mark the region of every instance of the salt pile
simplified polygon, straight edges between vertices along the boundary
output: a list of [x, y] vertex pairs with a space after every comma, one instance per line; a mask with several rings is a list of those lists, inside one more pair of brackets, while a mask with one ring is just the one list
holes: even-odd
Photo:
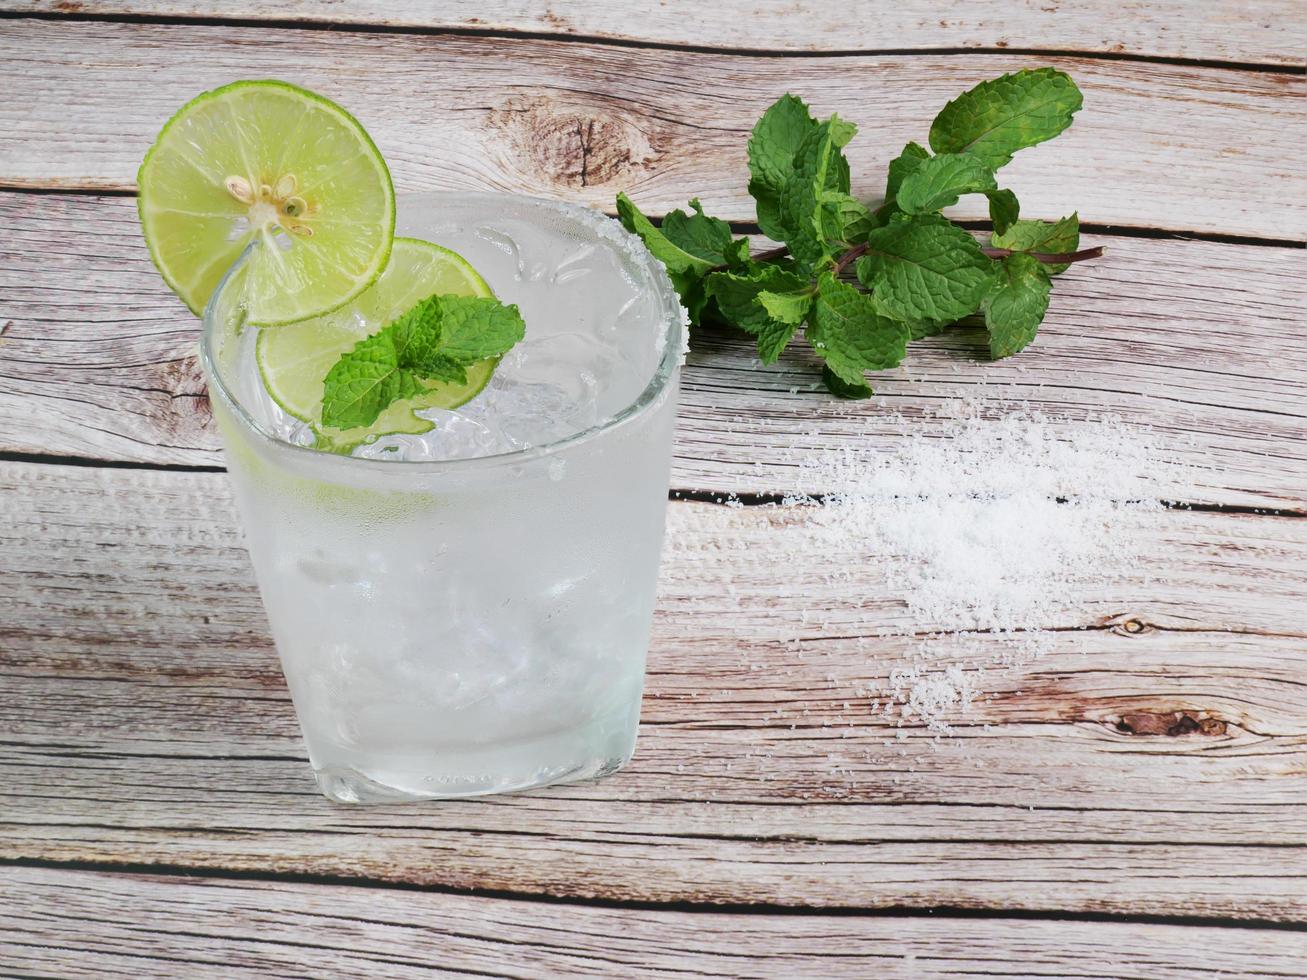
[[805, 484], [821, 490], [820, 496], [791, 495], [783, 503], [802, 509], [808, 549], [816, 544], [847, 554], [851, 564], [880, 569], [889, 588], [909, 611], [914, 633], [923, 634], [911, 664], [894, 670], [875, 702], [899, 724], [921, 725], [941, 734], [981, 696], [985, 673], [1026, 664], [1048, 650], [1054, 637], [1049, 628], [1084, 626], [1086, 597], [1128, 574], [1139, 576], [1143, 530], [1175, 476], [1174, 467], [1163, 463], [1153, 432], [1112, 417], [1073, 422], [1043, 416], [1020, 407], [984, 418], [985, 401], [972, 400], [943, 404], [929, 426], [918, 419], [900, 419], [903, 436], [887, 448], [850, 448], [807, 454], [798, 461]]

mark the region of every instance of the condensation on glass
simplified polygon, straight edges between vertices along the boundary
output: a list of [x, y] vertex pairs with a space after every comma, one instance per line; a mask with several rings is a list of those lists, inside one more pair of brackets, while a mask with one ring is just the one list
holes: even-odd
[[[399, 199], [399, 232], [447, 246], [467, 257], [504, 301], [518, 303], [527, 325], [527, 341], [503, 363], [491, 387], [462, 413], [435, 413], [436, 428], [419, 443], [367, 447], [364, 459], [314, 452], [270, 405], [250, 356], [252, 327], [244, 326], [238, 275], [230, 275], [206, 311], [201, 355], [254, 568], [319, 786], [334, 801], [366, 802], [477, 795], [603, 775], [621, 767], [634, 749], [664, 523], [676, 394], [685, 331], [684, 314], [661, 266], [611, 219], [581, 208], [524, 198], [492, 195], [424, 195]], [[494, 435], [455, 444], [467, 417]], [[432, 459], [436, 456], [490, 452], [473, 458]]]

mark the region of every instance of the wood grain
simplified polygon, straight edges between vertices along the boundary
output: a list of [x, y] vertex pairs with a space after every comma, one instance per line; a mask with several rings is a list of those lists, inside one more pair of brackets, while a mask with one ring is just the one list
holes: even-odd
[[938, 4], [916, 0], [881, 6], [874, 17], [827, 17], [825, 5], [774, 0], [737, 0], [706, 5], [678, 0], [656, 4], [508, 1], [489, 7], [473, 0], [445, 0], [437, 6], [420, 0], [239, 0], [215, 6], [193, 0], [97, 0], [86, 3], [63, 0], [4, 0], [0, 10], [70, 15], [82, 14], [273, 21], [505, 33], [529, 33], [721, 49], [798, 52], [904, 51], [952, 48], [1027, 49], [1259, 63], [1300, 67], [1304, 39], [1298, 7], [1287, 0], [1262, 0], [1254, 5], [1194, 4], [1176, 0], [1153, 0], [1124, 7], [1104, 0], [1066, 5], [1004, 3], [999, 0], [976, 0], [941, 12]]
[[[0, 26], [0, 184], [30, 187], [130, 188], [143, 153], [167, 118], [198, 91], [239, 78], [281, 76], [344, 102], [367, 126], [389, 162], [400, 190], [480, 188], [560, 197], [609, 208], [617, 191], [626, 189], [646, 211], [661, 213], [698, 194], [708, 210], [730, 220], [753, 221], [754, 209], [747, 193], [745, 142], [761, 110], [787, 89], [803, 95], [823, 115], [835, 111], [864, 127], [848, 148], [858, 195], [876, 199], [883, 191], [885, 166], [908, 139], [924, 139], [932, 116], [950, 99], [984, 78], [1049, 62], [1071, 71], [1085, 91], [1086, 107], [1075, 127], [1057, 140], [1023, 153], [1003, 174], [1030, 216], [1056, 217], [1076, 209], [1091, 223], [1294, 239], [1307, 232], [1307, 177], [1290, 163], [1305, 131], [1301, 79], [1298, 75], [1053, 56], [985, 55], [766, 57], [619, 47], [539, 39], [278, 30], [217, 26], [17, 20]], [[984, 218], [984, 207], [967, 198], [958, 214]]]
[[[838, 446], [891, 446], [906, 430], [938, 436], [941, 424], [930, 415], [947, 398], [982, 398], [994, 414], [1023, 402], [1043, 414], [1077, 420], [1111, 414], [1155, 427], [1165, 460], [1189, 466], [1185, 486], [1171, 489], [1177, 500], [1307, 510], [1307, 339], [1300, 328], [1307, 290], [1302, 250], [1094, 236], [1109, 247], [1106, 259], [1076, 267], [1058, 280], [1051, 311], [1034, 347], [1009, 361], [988, 364], [979, 330], [959, 330], [915, 345], [905, 366], [874, 379], [880, 397], [864, 403], [835, 402], [821, 386], [816, 358], [802, 345], [771, 367], [761, 367], [748, 338], [720, 331], [697, 334], [683, 381], [673, 485], [680, 489], [747, 492], [817, 491], [795, 465], [806, 454]], [[139, 237], [134, 203], [129, 199], [0, 192], [0, 389], [0, 451], [188, 465], [222, 464], [195, 355], [198, 324], [162, 284]]]
[[[984, 675], [986, 698], [954, 719], [958, 734], [942, 741], [869, 705], [892, 671], [922, 656], [923, 642], [894, 611], [891, 588], [869, 564], [827, 600], [815, 599], [836, 566], [817, 552], [801, 562], [774, 510], [673, 503], [639, 752], [628, 770], [606, 780], [499, 798], [414, 807], [336, 808], [316, 794], [236, 530], [224, 475], [5, 464], [0, 489], [10, 517], [0, 532], [0, 629], [0, 723], [7, 749], [0, 766], [0, 857], [320, 874], [561, 896], [829, 906], [937, 906], [1302, 919], [1307, 733], [1299, 665], [1306, 634], [1294, 596], [1307, 550], [1307, 521], [1246, 515], [1158, 512], [1158, 573], [1144, 568], [1122, 594], [1092, 597], [1093, 623], [1128, 625], [1062, 633], [1041, 661]], [[977, 665], [1004, 653], [999, 637], [969, 640]], [[774, 568], [792, 568], [786, 591], [777, 590]]]
[[434, 970], [498, 977], [620, 976], [629, 978], [701, 976], [772, 978], [929, 978], [961, 975], [1123, 977], [1187, 980], [1197, 973], [1234, 977], [1286, 977], [1307, 973], [1307, 951], [1299, 934], [1266, 930], [1104, 922], [1084, 923], [1012, 919], [792, 916], [546, 905], [494, 898], [336, 886], [133, 875], [12, 867], [0, 868], [0, 967], [27, 973], [58, 971], [61, 976], [231, 978], [329, 972], [332, 977], [426, 977]]

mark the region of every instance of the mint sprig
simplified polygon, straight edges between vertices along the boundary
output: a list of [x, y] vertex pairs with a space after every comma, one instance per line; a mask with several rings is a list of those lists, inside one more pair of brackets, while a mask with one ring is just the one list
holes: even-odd
[[477, 361], [502, 355], [524, 337], [524, 324], [516, 306], [506, 305], [493, 298], [435, 294], [423, 300], [381, 330], [358, 342], [351, 350], [343, 354], [326, 375], [321, 419], [324, 426], [343, 429], [370, 426], [391, 403], [421, 395], [435, 382], [466, 383], [466, 368]]
[[[836, 115], [819, 122], [800, 98], [786, 93], [756, 123], [748, 143], [749, 191], [756, 201], [759, 230], [785, 246], [752, 256], [746, 238], [734, 238], [728, 224], [705, 214], [697, 199], [690, 203], [695, 213], [672, 212], [656, 227], [624, 193], [617, 196], [618, 217], [664, 264], [694, 323], [726, 322], [755, 336], [762, 361], [772, 363], [801, 328], [824, 365], [823, 376], [830, 391], [841, 397], [869, 397], [865, 372], [891, 368], [903, 360], [908, 342], [937, 332], [971, 314], [983, 314], [995, 359], [1018, 352], [1032, 341], [1048, 307], [1051, 279], [1071, 262], [1099, 256], [1101, 248], [1080, 251], [1077, 215], [1054, 222], [1023, 220], [1015, 193], [999, 185], [996, 173], [1018, 150], [1051, 139], [1067, 128], [1083, 100], [1071, 77], [1050, 67], [1014, 73], [980, 84], [946, 105], [928, 132], [930, 149], [910, 142], [890, 164], [883, 203], [874, 212], [850, 193], [850, 168], [843, 151], [857, 127]], [[987, 246], [939, 213], [967, 194], [986, 195], [994, 235]], [[857, 284], [841, 278], [848, 269], [856, 270]]]

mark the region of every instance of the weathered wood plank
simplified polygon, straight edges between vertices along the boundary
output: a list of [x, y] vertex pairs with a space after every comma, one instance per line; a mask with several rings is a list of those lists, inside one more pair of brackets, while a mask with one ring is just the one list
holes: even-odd
[[[1307, 521], [1161, 511], [1156, 569], [1090, 606], [1180, 628], [1064, 632], [1042, 661], [985, 677], [989, 697], [956, 718], [958, 735], [938, 745], [930, 732], [870, 711], [868, 695], [921, 652], [872, 567], [828, 596], [835, 557], [799, 561], [775, 510], [674, 503], [640, 747], [629, 769], [605, 781], [488, 800], [344, 810], [316, 795], [237, 535], [223, 476], [6, 464], [0, 491], [9, 518], [0, 532], [0, 625], [0, 728], [8, 745], [0, 767], [0, 855], [14, 857], [293, 871], [573, 896], [821, 905], [919, 905], [1304, 918], [1307, 716], [1301, 700], [1301, 570], [1307, 548]], [[849, 594], [858, 594], [862, 632], [884, 612], [885, 637], [838, 628]], [[1209, 723], [1175, 736], [1141, 734], [1174, 712]], [[973, 640], [977, 662], [1000, 652], [993, 637]], [[781, 593], [772, 573], [784, 560], [791, 573]]]
[[951, 9], [942, 17], [938, 5], [922, 0], [909, 0], [879, 9], [876, 17], [829, 17], [824, 9], [776, 0], [737, 0], [705, 5], [678, 0], [658, 4], [510, 1], [488, 7], [473, 0], [446, 0], [437, 6], [420, 0], [237, 0], [216, 11], [212, 4], [185, 0], [97, 0], [93, 3], [70, 3], [66, 0], [4, 0], [0, 10], [47, 13], [212, 18], [216, 14], [232, 20], [277, 21], [493, 32], [520, 32], [711, 48], [796, 52], [903, 51], [949, 48], [1032, 49], [1300, 66], [1304, 38], [1298, 8], [1287, 0], [1262, 0], [1253, 7], [1154, 0], [1125, 7], [1102, 0], [1065, 6], [1005, 3], [1000, 0], [978, 0]]
[[[275, 36], [256, 28], [9, 20], [0, 29], [0, 184], [40, 187], [129, 188], [149, 142], [179, 105], [199, 91], [240, 77], [283, 76], [345, 102], [372, 131], [402, 190], [475, 188], [520, 191], [610, 207], [616, 190], [628, 190], [646, 210], [662, 212], [697, 194], [709, 210], [731, 220], [752, 221], [744, 152], [747, 134], [763, 108], [787, 89], [803, 95], [823, 114], [836, 110], [865, 127], [848, 148], [858, 194], [873, 199], [883, 192], [885, 166], [908, 139], [924, 139], [932, 115], [962, 90], [1004, 71], [1051, 62], [1072, 72], [1085, 91], [1087, 108], [1069, 133], [1023, 154], [1003, 173], [1028, 215], [1059, 216], [1075, 209], [1089, 222], [1295, 239], [1307, 229], [1307, 177], [1290, 165], [1306, 114], [1299, 75], [1046, 56], [987, 55], [764, 57], [591, 45], [550, 40], [282, 30]], [[967, 198], [959, 214], [984, 218], [984, 207]]]
[[982, 975], [1173, 978], [1184, 980], [1199, 973], [1233, 977], [1286, 977], [1307, 973], [1307, 950], [1300, 935], [1284, 931], [1154, 924], [931, 917], [736, 914], [548, 905], [495, 898], [324, 885], [115, 874], [8, 866], [0, 872], [0, 966], [17, 972], [51, 971], [102, 978], [156, 976], [205, 978], [264, 977], [304, 971], [359, 978], [429, 976], [432, 970], [491, 976], [749, 977], [790, 979], [796, 976], [910, 978]]
[[[880, 398], [864, 403], [836, 402], [822, 389], [813, 355], [801, 347], [770, 368], [760, 366], [747, 337], [708, 330], [699, 335], [684, 375], [673, 485], [683, 489], [747, 492], [813, 490], [793, 464], [804, 452], [844, 445], [892, 445], [905, 430], [894, 414], [912, 417], [915, 432], [939, 434], [929, 412], [945, 398], [983, 395], [995, 413], [1020, 400], [1043, 413], [1077, 419], [1111, 412], [1156, 427], [1168, 459], [1192, 468], [1192, 484], [1178, 495], [1192, 502], [1307, 509], [1307, 343], [1300, 326], [1307, 300], [1307, 271], [1302, 250], [1187, 242], [1095, 237], [1109, 245], [1106, 259], [1076, 267], [1058, 281], [1051, 312], [1035, 346], [1011, 361], [986, 363], [980, 332], [963, 330], [916, 344], [905, 367], [875, 379]], [[158, 463], [221, 464], [195, 354], [197, 323], [165, 289], [139, 240], [134, 203], [129, 199], [0, 193], [0, 391], [0, 450]]]

